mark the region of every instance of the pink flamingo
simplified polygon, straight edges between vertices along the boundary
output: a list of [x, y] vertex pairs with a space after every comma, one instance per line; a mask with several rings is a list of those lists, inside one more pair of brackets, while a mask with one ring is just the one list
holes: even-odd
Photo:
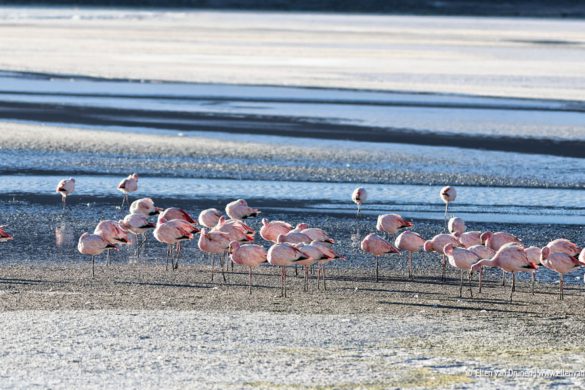
[[252, 217], [257, 217], [261, 213], [260, 210], [248, 206], [247, 202], [243, 199], [239, 199], [226, 205], [225, 211], [228, 216], [233, 219], [240, 220]]
[[134, 173], [122, 180], [118, 185], [117, 189], [123, 193], [124, 195], [123, 201], [121, 207], [123, 207], [125, 203], [129, 203], [128, 196], [129, 193], [136, 192], [138, 189], [138, 174]]
[[12, 235], [11, 235], [4, 230], [5, 226], [0, 226], [0, 242], [6, 242], [12, 240], [14, 240], [13, 239]]
[[444, 247], [448, 244], [452, 244], [454, 248], [460, 246], [459, 240], [454, 235], [442, 233], [435, 236], [430, 240], [425, 241], [423, 248], [425, 252], [432, 252], [434, 251], [441, 254], [442, 256], [441, 264], [442, 268], [442, 280], [445, 281], [446, 263], [446, 258], [444, 252], [443, 253]]
[[222, 215], [220, 211], [214, 208], [210, 208], [202, 211], [199, 215], [198, 220], [199, 224], [205, 227], [210, 229], [214, 227], [218, 224], [219, 220]]
[[[147, 216], [138, 212], [137, 214], [130, 214], [126, 215], [124, 219], [118, 222], [122, 229], [132, 232], [136, 237], [136, 248], [135, 255], [138, 256], [146, 241], [146, 236], [145, 234], [148, 230], [156, 228], [155, 224], [149, 221]], [[137, 236], [141, 236], [142, 240], [140, 244], [138, 244]]]
[[145, 216], [151, 216], [158, 215], [164, 209], [157, 207], [155, 207], [154, 202], [151, 198], [141, 198], [131, 203], [129, 210], [131, 214], [141, 214]]
[[[125, 245], [129, 244], [129, 239], [127, 231], [122, 227], [118, 221], [110, 220], [104, 220], [99, 222], [93, 233], [99, 235], [109, 243], [113, 245]], [[106, 260], [107, 260], [106, 264], [108, 265], [111, 263], [110, 258], [110, 252], [108, 249]]]
[[353, 191], [352, 196], [352, 200], [357, 206], [357, 212], [356, 217], [359, 216], [360, 211], [361, 207], [367, 200], [368, 199], [368, 195], [366, 189], [361, 187], [358, 187]]
[[197, 224], [197, 222], [193, 219], [189, 213], [184, 210], [179, 208], [172, 207], [166, 209], [159, 214], [157, 224], [165, 223], [171, 220], [176, 219], [183, 220], [191, 224]]
[[409, 278], [413, 278], [412, 256], [414, 252], [418, 252], [424, 245], [425, 241], [418, 233], [412, 232], [407, 230], [400, 234], [396, 239], [394, 244], [399, 250], [408, 252], [408, 268]]
[[454, 187], [448, 186], [444, 186], [440, 191], [440, 196], [446, 206], [445, 207], [445, 225], [447, 225], [448, 213], [448, 208], [450, 203], [454, 202], [457, 196], [457, 192]]
[[482, 245], [481, 234], [483, 234], [479, 231], [467, 231], [469, 232], [464, 232], [460, 234], [455, 234], [455, 235], [458, 239], [461, 245], [465, 248], [469, 248], [473, 246], [480, 245]]
[[550, 250], [550, 253], [558, 253], [556, 252], [564, 253], [571, 256], [577, 256], [581, 252], [581, 248], [576, 244], [566, 239], [557, 239], [548, 243], [547, 246]]
[[289, 233], [294, 228], [289, 224], [283, 221], [270, 221], [265, 218], [262, 221], [262, 227], [260, 230], [260, 236], [265, 240], [271, 242], [276, 243], [279, 235], [285, 235]]
[[106, 250], [113, 249], [117, 249], [116, 245], [112, 244], [104, 239], [100, 235], [94, 234], [90, 234], [86, 232], [80, 236], [77, 249], [82, 254], [91, 256], [92, 264], [92, 277], [95, 277], [95, 256], [102, 254]]
[[[537, 265], [531, 262], [528, 258], [526, 253], [521, 245], [513, 244], [509, 244], [501, 247], [491, 259], [483, 259], [474, 264], [472, 267], [472, 272], [481, 271], [483, 266], [498, 267], [507, 272], [512, 272], [512, 286], [510, 296], [510, 301], [512, 301], [513, 293], [515, 289], [515, 272], [531, 272], [537, 268]], [[479, 282], [480, 286], [482, 282], [481, 272]]]
[[326, 290], [326, 272], [325, 265], [330, 262], [337, 259], [345, 259], [345, 257], [338, 255], [330, 246], [330, 244], [324, 242], [318, 241], [312, 241], [311, 245], [319, 249], [325, 255], [318, 262], [319, 268], [318, 266], [317, 282], [318, 290], [320, 287], [320, 280], [322, 277], [324, 290]]
[[172, 247], [175, 246], [175, 259], [172, 259], [172, 269], [174, 270], [178, 268], [179, 258], [181, 252], [180, 241], [192, 240], [194, 234], [199, 232], [199, 229], [193, 224], [181, 219], [173, 219], [169, 221], [161, 223], [157, 223], [156, 227], [153, 232], [153, 234], [156, 240], [167, 245], [167, 258], [166, 269], [168, 270], [169, 259], [172, 254]]
[[317, 246], [310, 244], [304, 243], [300, 243], [295, 245], [298, 250], [302, 252], [305, 258], [299, 260], [295, 262], [295, 266], [299, 265], [303, 266], [304, 270], [304, 276], [305, 282], [304, 287], [304, 291], [308, 291], [308, 287], [309, 269], [313, 264], [318, 263], [320, 260], [328, 258], [327, 257], [324, 252]]
[[[492, 232], [488, 231], [483, 233], [482, 233], [480, 237], [483, 245], [487, 246], [495, 250], [496, 252], [506, 244], [515, 243], [522, 244], [521, 240], [515, 236], [509, 233], [505, 232]], [[502, 286], [505, 286], [505, 272], [506, 271], [502, 270]]]
[[[474, 245], [468, 248], [466, 248], [478, 256], [479, 259], [487, 259], [491, 258], [495, 255], [496, 251], [483, 245], [477, 244], [479, 245]], [[481, 280], [482, 276], [483, 269], [480, 269], [480, 278]], [[478, 292], [481, 293], [481, 289], [482, 285], [480, 283]]]
[[60, 194], [62, 198], [63, 207], [67, 206], [66, 205], [66, 200], [68, 196], [72, 194], [75, 190], [75, 180], [74, 178], [70, 178], [68, 179], [64, 179], [59, 182], [56, 188], [56, 192]]
[[217, 229], [221, 228], [224, 225], [232, 225], [241, 230], [247, 235], [252, 237], [252, 240], [256, 233], [255, 230], [250, 227], [249, 225], [245, 224], [242, 220], [228, 219], [226, 220], [224, 216], [221, 216], [218, 221], [218, 222], [215, 227]]
[[[267, 260], [272, 266], [281, 266], [281, 296], [286, 297], [286, 267], [295, 265], [297, 261], [302, 260], [307, 258], [299, 249], [288, 243], [277, 243], [270, 247], [267, 253]], [[277, 239], [278, 242], [282, 236], [279, 236]]]
[[212, 259], [211, 279], [213, 282], [215, 270], [215, 259], [213, 256], [216, 254], [220, 256], [220, 263], [223, 280], [226, 283], [226, 278], [224, 272], [221, 256], [225, 255], [229, 249], [230, 243], [231, 242], [228, 234], [220, 231], [208, 231], [202, 228], [200, 238], [199, 236], [198, 246], [201, 251], [211, 254]]
[[335, 240], [328, 235], [323, 229], [317, 228], [307, 228], [303, 230], [302, 229], [301, 233], [307, 236], [312, 240], [310, 241], [317, 241], [331, 244], [335, 244]]
[[477, 254], [472, 251], [468, 249], [461, 248], [455, 247], [451, 244], [447, 244], [444, 248], [444, 252], [448, 259], [450, 265], [461, 270], [460, 287], [460, 297], [462, 297], [463, 283], [463, 274], [464, 270], [468, 270], [468, 276], [469, 288], [470, 296], [473, 297], [471, 281], [472, 275], [472, 267], [480, 258]]
[[544, 266], [558, 273], [560, 278], [560, 292], [559, 299], [564, 299], [564, 274], [574, 270], [582, 265], [583, 265], [576, 257], [562, 252], [553, 252], [549, 246], [542, 248], [541, 255], [541, 261]]
[[361, 242], [360, 246], [363, 251], [371, 254], [375, 257], [376, 261], [376, 282], [380, 281], [379, 280], [379, 257], [387, 254], [400, 253], [400, 251], [389, 242], [377, 235], [373, 233], [366, 236]]
[[286, 233], [288, 234], [282, 235], [282, 234], [278, 236], [277, 241], [279, 243], [288, 243], [295, 244], [304, 243], [308, 244], [312, 241], [310, 237], [307, 235], [303, 233], [291, 231], [292, 232]]
[[453, 217], [449, 219], [448, 224], [448, 231], [453, 234], [460, 235], [464, 233], [466, 229], [466, 226], [464, 220], [458, 217]]
[[265, 248], [259, 245], [253, 244], [247, 244], [243, 245], [236, 241], [232, 241], [229, 245], [228, 251], [230, 255], [230, 259], [236, 264], [246, 266], [249, 268], [249, 293], [252, 294], [252, 287], [253, 269], [258, 267], [261, 264], [267, 261], [267, 252]]
[[391, 235], [395, 235], [398, 231], [404, 228], [408, 228], [413, 227], [413, 223], [404, 219], [403, 217], [397, 214], [385, 214], [383, 215], [379, 215], [377, 219], [376, 229], [381, 232]]

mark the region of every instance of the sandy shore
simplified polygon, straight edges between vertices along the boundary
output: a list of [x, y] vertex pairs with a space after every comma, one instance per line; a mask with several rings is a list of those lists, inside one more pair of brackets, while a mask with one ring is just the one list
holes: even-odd
[[[258, 286], [250, 297], [246, 288], [247, 274], [239, 271], [228, 274], [228, 284], [210, 284], [208, 267], [186, 266], [173, 273], [161, 266], [133, 265], [99, 266], [95, 280], [90, 277], [88, 264], [75, 266], [17, 266], [0, 268], [0, 325], [4, 329], [0, 336], [0, 386], [5, 387], [106, 387], [179, 388], [196, 383], [204, 388], [368, 388], [430, 388], [475, 387], [491, 383], [503, 388], [562, 385], [583, 385], [582, 378], [537, 377], [538, 370], [581, 370], [583, 363], [583, 292], [571, 288], [563, 302], [558, 302], [555, 286], [538, 285], [536, 295], [531, 295], [527, 284], [519, 284], [514, 303], [508, 303], [508, 290], [491, 282], [477, 298], [460, 298], [456, 278], [443, 284], [426, 275], [409, 282], [399, 273], [385, 272], [381, 283], [372, 283], [370, 271], [348, 273], [332, 269], [326, 293], [312, 286], [308, 293], [302, 292], [302, 278], [294, 278], [291, 270], [289, 297], [281, 299], [274, 270], [262, 269], [256, 279]], [[496, 370], [515, 370], [526, 377], [486, 377]]]

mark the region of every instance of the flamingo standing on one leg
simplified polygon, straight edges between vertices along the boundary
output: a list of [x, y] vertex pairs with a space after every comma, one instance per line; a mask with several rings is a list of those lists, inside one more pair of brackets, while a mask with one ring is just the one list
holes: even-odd
[[435, 236], [430, 240], [427, 240], [424, 244], [423, 248], [425, 252], [432, 252], [434, 251], [441, 254], [442, 256], [441, 264], [442, 268], [442, 280], [445, 281], [446, 263], [446, 257], [443, 251], [445, 246], [448, 244], [452, 244], [454, 248], [460, 246], [459, 240], [454, 235], [442, 233]]
[[[495, 254], [497, 252], [490, 248], [480, 244], [476, 245], [474, 245], [470, 247], [465, 247], [465, 249], [467, 249], [474, 253], [474, 254], [478, 256], [479, 259], [489, 259], [493, 257]], [[480, 281], [482, 280], [483, 272], [483, 268], [482, 268], [479, 275]], [[480, 282], [478, 292], [481, 293], [482, 291], [482, 285]]]
[[400, 234], [396, 239], [394, 244], [400, 251], [404, 250], [408, 252], [408, 276], [410, 279], [414, 278], [412, 260], [412, 256], [414, 252], [417, 252], [424, 246], [425, 240], [417, 233], [407, 230]]
[[234, 263], [249, 267], [249, 293], [252, 294], [252, 287], [253, 269], [257, 267], [261, 264], [267, 261], [267, 252], [265, 248], [259, 245], [253, 244], [246, 244], [242, 245], [236, 241], [232, 241], [229, 245], [229, 250], [230, 258]]
[[560, 290], [559, 299], [563, 300], [564, 296], [564, 274], [570, 272], [583, 265], [576, 256], [572, 256], [562, 252], [552, 252], [548, 246], [541, 249], [541, 261], [544, 266], [558, 273], [560, 278]]
[[[482, 267], [486, 266], [493, 267], [498, 267], [507, 272], [512, 272], [512, 286], [510, 294], [510, 302], [512, 301], [513, 293], [515, 289], [515, 276], [516, 272], [531, 272], [537, 268], [537, 265], [531, 262], [528, 258], [526, 253], [521, 245], [513, 244], [509, 244], [501, 247], [491, 259], [483, 259], [474, 264], [472, 267], [472, 272], [480, 271]], [[480, 277], [480, 285], [481, 283], [481, 275]]]
[[558, 252], [567, 254], [571, 256], [575, 256], [579, 255], [582, 249], [576, 244], [566, 239], [557, 239], [548, 243], [547, 246], [552, 254]]
[[157, 215], [164, 210], [163, 209], [155, 206], [154, 201], [150, 198], [142, 198], [135, 201], [130, 205], [129, 212], [131, 214], [142, 214], [146, 216], [152, 216]]
[[361, 206], [367, 201], [368, 197], [368, 195], [366, 189], [361, 187], [358, 187], [353, 191], [352, 196], [352, 200], [357, 206], [357, 212], [356, 217], [359, 217]]
[[[199, 238], [198, 245], [199, 249], [204, 252], [209, 253], [213, 256], [215, 254], [220, 255], [224, 255], [229, 249], [230, 243], [230, 239], [228, 234], [223, 232], [217, 231], [208, 231], [205, 229], [201, 229], [201, 234]], [[211, 280], [213, 281], [214, 277], [215, 267], [215, 260], [212, 256]], [[224, 283], [227, 281], [224, 272], [223, 267], [221, 267], [221, 271]]]
[[168, 268], [168, 261], [172, 253], [172, 246], [176, 246], [175, 259], [172, 259], [172, 270], [178, 269], [178, 265], [180, 253], [180, 241], [192, 240], [195, 233], [199, 232], [199, 229], [192, 223], [179, 219], [173, 219], [169, 221], [161, 223], [157, 223], [156, 227], [153, 232], [155, 239], [160, 242], [167, 244], [167, 270]]
[[[482, 244], [495, 250], [496, 252], [506, 244], [514, 243], [522, 245], [522, 243], [520, 239], [514, 235], [506, 232], [494, 232], [488, 231], [483, 233], [482, 233], [480, 237], [482, 241]], [[502, 286], [505, 286], [505, 270], [502, 269]]]
[[128, 196], [129, 193], [136, 192], [138, 189], [138, 173], [133, 173], [123, 180], [118, 184], [117, 189], [122, 192], [124, 196], [121, 208], [124, 206], [124, 203], [129, 203]]
[[81, 235], [79, 239], [78, 246], [78, 250], [81, 254], [90, 255], [92, 262], [92, 277], [96, 276], [95, 275], [95, 256], [102, 254], [106, 250], [113, 249], [117, 249], [116, 245], [110, 243], [99, 235], [95, 234], [90, 234], [86, 232]]
[[363, 251], [371, 254], [375, 257], [376, 261], [376, 282], [380, 281], [379, 280], [379, 257], [387, 254], [400, 253], [400, 251], [389, 242], [377, 235], [372, 233], [365, 237], [362, 241], [360, 246]]
[[448, 216], [448, 208], [450, 203], [455, 201], [457, 194], [457, 192], [454, 187], [448, 186], [444, 186], [440, 191], [440, 196], [443, 201], [445, 204], [445, 226], [447, 226]]
[[281, 296], [286, 297], [286, 267], [294, 265], [298, 261], [308, 258], [299, 249], [288, 243], [277, 243], [270, 247], [267, 253], [267, 261], [272, 265], [281, 267]]
[[68, 179], [64, 179], [59, 182], [56, 188], [56, 192], [60, 194], [62, 198], [63, 209], [64, 208], [66, 207], [66, 201], [68, 196], [72, 194], [75, 190], [75, 180], [74, 178], [70, 178]]
[[312, 241], [311, 245], [318, 248], [325, 255], [318, 262], [319, 267], [317, 277], [317, 284], [318, 290], [320, 287], [320, 279], [323, 279], [323, 284], [324, 290], [327, 290], [326, 285], [326, 270], [325, 265], [330, 262], [337, 259], [345, 259], [345, 257], [339, 255], [332, 249], [330, 244], [325, 242], [317, 241]]
[[464, 270], [468, 270], [468, 277], [470, 296], [473, 297], [471, 281], [472, 275], [472, 267], [480, 258], [477, 254], [472, 251], [468, 249], [461, 248], [455, 247], [451, 244], [447, 244], [444, 248], [444, 252], [448, 259], [450, 265], [461, 270], [460, 287], [460, 297], [462, 297], [463, 283], [463, 274]]
[[394, 235], [400, 230], [404, 228], [410, 228], [415, 225], [411, 222], [406, 220], [401, 216], [397, 214], [384, 214], [378, 216], [377, 221], [376, 228], [378, 231], [386, 233], [388, 235]]
[[[156, 225], [148, 220], [147, 216], [143, 214], [138, 213], [134, 214], [130, 214], [126, 215], [124, 219], [119, 222], [120, 226], [124, 229], [134, 234], [136, 238], [136, 250], [135, 256], [139, 257], [142, 249], [146, 241], [146, 237], [145, 233], [150, 229], [154, 229]], [[138, 236], [141, 236], [142, 240], [140, 244], [138, 244]]]
[[[108, 242], [113, 245], [125, 245], [129, 244], [129, 239], [127, 231], [122, 227], [118, 221], [110, 220], [104, 220], [99, 222], [94, 231], [94, 233], [100, 236]], [[107, 255], [107, 265], [111, 264], [110, 263], [110, 253], [108, 250]]]

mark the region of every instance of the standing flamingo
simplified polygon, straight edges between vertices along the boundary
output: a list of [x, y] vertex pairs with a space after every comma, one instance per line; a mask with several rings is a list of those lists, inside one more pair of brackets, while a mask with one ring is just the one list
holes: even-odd
[[464, 270], [468, 270], [468, 277], [470, 296], [473, 297], [471, 281], [472, 275], [472, 267], [480, 258], [477, 254], [472, 251], [468, 249], [461, 248], [455, 247], [451, 244], [447, 244], [444, 248], [444, 252], [448, 259], [450, 265], [461, 270], [460, 287], [460, 297], [462, 297], [463, 283], [463, 274]]
[[249, 267], [249, 293], [252, 294], [252, 287], [253, 269], [257, 267], [261, 264], [267, 261], [267, 252], [265, 248], [259, 245], [253, 244], [248, 244], [242, 245], [236, 241], [232, 241], [229, 245], [229, 250], [230, 258], [234, 263]]
[[285, 235], [289, 233], [294, 228], [289, 224], [283, 221], [270, 221], [264, 217], [262, 220], [262, 227], [260, 230], [260, 236], [265, 240], [271, 242], [276, 243], [279, 235]]
[[480, 245], [482, 245], [481, 234], [483, 234], [479, 231], [469, 231], [459, 234], [454, 234], [458, 239], [461, 245], [465, 248], [469, 248], [473, 246]]
[[117, 189], [123, 193], [124, 195], [123, 201], [121, 207], [123, 207], [125, 203], [129, 203], [128, 196], [129, 193], [136, 192], [138, 189], [138, 174], [134, 173], [122, 180], [118, 185]]
[[541, 261], [544, 266], [558, 273], [560, 278], [560, 290], [559, 299], [564, 299], [564, 274], [574, 270], [583, 264], [575, 257], [562, 252], [552, 252], [548, 246], [541, 249]]
[[448, 215], [448, 208], [450, 203], [455, 201], [457, 194], [457, 192], [454, 187], [448, 186], [444, 186], [440, 191], [440, 196], [443, 201], [445, 204], [445, 225], [447, 225]]
[[[522, 245], [521, 240], [512, 234], [505, 232], [494, 232], [488, 231], [483, 233], [482, 233], [480, 237], [482, 241], [482, 244], [491, 248], [497, 252], [500, 249], [506, 244], [515, 243]], [[502, 269], [502, 286], [505, 286], [505, 274], [506, 270]]]
[[151, 216], [158, 215], [163, 209], [155, 206], [154, 201], [150, 198], [141, 198], [131, 203], [129, 210], [130, 214], [142, 214], [146, 216]]
[[[120, 226], [124, 229], [134, 234], [136, 238], [136, 248], [135, 255], [138, 257], [146, 241], [146, 236], [145, 234], [148, 230], [156, 228], [155, 224], [149, 221], [146, 215], [139, 213], [134, 214], [127, 214], [123, 220], [119, 221]], [[139, 245], [137, 236], [141, 236], [142, 240]]]
[[379, 215], [377, 219], [376, 229], [389, 235], [394, 235], [400, 230], [404, 228], [409, 228], [414, 226], [412, 222], [406, 220], [401, 216], [397, 214], [386, 214], [382, 215]]
[[[216, 231], [208, 231], [202, 228], [198, 243], [199, 249], [204, 252], [212, 254], [212, 259], [211, 279], [213, 282], [215, 269], [215, 259], [213, 255], [217, 254], [221, 256], [225, 255], [229, 249], [230, 243], [229, 235], [227, 233]], [[223, 281], [226, 282], [223, 266], [222, 259], [220, 259], [221, 273], [222, 273]]]
[[238, 200], [231, 202], [227, 204], [225, 210], [227, 215], [232, 219], [241, 220], [252, 217], [256, 217], [262, 212], [255, 208], [249, 207], [247, 202], [243, 199], [238, 199]]
[[[100, 236], [108, 242], [113, 245], [125, 245], [129, 244], [129, 239], [127, 231], [122, 227], [118, 221], [110, 220], [104, 220], [100, 221], [94, 230], [94, 234], [96, 234]], [[111, 264], [110, 263], [110, 252], [108, 249], [107, 254], [107, 265]]]
[[399, 250], [408, 252], [408, 268], [409, 278], [414, 278], [412, 260], [412, 256], [414, 252], [418, 252], [424, 245], [425, 241], [418, 233], [412, 232], [407, 230], [400, 234], [396, 239], [394, 244]]
[[320, 279], [324, 280], [323, 281], [323, 286], [326, 291], [326, 270], [325, 265], [330, 262], [337, 259], [345, 259], [345, 257], [339, 255], [331, 248], [330, 244], [320, 241], [312, 241], [311, 245], [318, 248], [325, 255], [318, 262], [317, 287], [320, 288]]
[[581, 252], [581, 248], [576, 244], [566, 239], [557, 239], [548, 243], [547, 246], [552, 254], [558, 252], [567, 254], [571, 256], [577, 256]]
[[210, 208], [200, 212], [198, 219], [199, 224], [205, 227], [210, 229], [216, 226], [219, 220], [222, 215], [220, 211], [214, 208]]
[[178, 219], [183, 220], [191, 224], [195, 224], [197, 223], [192, 217], [189, 213], [184, 210], [179, 208], [172, 207], [166, 209], [160, 213], [158, 217], [157, 224], [164, 223], [174, 219]]
[[326, 243], [330, 244], [334, 244], [335, 240], [328, 235], [323, 229], [317, 228], [306, 228], [301, 231], [301, 233], [307, 236], [312, 240], [310, 241], [317, 241]]
[[[298, 260], [302, 260], [308, 258], [299, 249], [288, 243], [277, 243], [270, 247], [267, 253], [267, 260], [272, 266], [281, 266], [281, 296], [286, 297], [286, 267], [294, 265]], [[281, 236], [276, 240], [279, 241]]]
[[427, 240], [424, 244], [423, 248], [425, 252], [432, 252], [434, 251], [441, 254], [442, 256], [441, 264], [442, 268], [442, 280], [445, 281], [446, 263], [446, 257], [444, 253], [444, 248], [447, 244], [451, 244], [455, 247], [459, 247], [460, 245], [459, 241], [454, 235], [441, 233], [435, 236], [431, 240]]
[[116, 245], [110, 243], [103, 238], [99, 235], [95, 234], [90, 234], [86, 232], [80, 236], [78, 244], [78, 251], [82, 254], [91, 256], [92, 264], [92, 277], [95, 277], [95, 256], [99, 255], [106, 250], [112, 249], [116, 249]]
[[68, 179], [64, 179], [59, 182], [56, 188], [56, 192], [60, 194], [62, 198], [63, 207], [65, 208], [66, 206], [66, 201], [68, 196], [72, 194], [75, 190], [75, 180], [74, 178], [70, 178]]
[[357, 206], [357, 212], [356, 217], [358, 217], [360, 213], [360, 209], [363, 204], [367, 201], [368, 197], [368, 195], [366, 189], [361, 187], [358, 187], [353, 191], [352, 196], [352, 200]]
[[[522, 246], [515, 244], [509, 244], [501, 247], [491, 259], [483, 259], [474, 264], [472, 267], [472, 272], [480, 271], [482, 267], [486, 266], [493, 267], [498, 267], [507, 272], [512, 272], [512, 286], [510, 294], [510, 301], [512, 301], [513, 293], [515, 289], [515, 272], [531, 272], [537, 268], [537, 265], [531, 262], [528, 258]], [[481, 274], [479, 284], [481, 285], [482, 281]]]
[[[153, 232], [153, 234], [156, 240], [167, 245], [167, 259], [166, 268], [168, 271], [169, 258], [171, 258], [172, 264], [172, 269], [175, 270], [178, 268], [179, 258], [181, 251], [180, 242], [187, 240], [192, 240], [195, 233], [199, 232], [199, 229], [192, 223], [179, 219], [173, 219], [169, 221], [161, 223], [157, 223], [156, 227]], [[175, 255], [172, 259], [172, 250], [173, 244], [175, 247]]]
[[466, 226], [464, 220], [458, 217], [453, 217], [449, 219], [448, 224], [447, 223], [449, 233], [459, 235], [463, 234], [466, 230]]
[[371, 254], [375, 257], [376, 261], [376, 282], [380, 281], [379, 280], [379, 257], [387, 254], [400, 253], [400, 251], [389, 242], [377, 235], [372, 233], [365, 237], [362, 241], [360, 246], [363, 251]]
[[292, 231], [284, 235], [282, 235], [282, 234], [278, 236], [277, 241], [279, 243], [288, 243], [295, 244], [304, 243], [309, 244], [312, 240], [309, 236], [303, 233]]

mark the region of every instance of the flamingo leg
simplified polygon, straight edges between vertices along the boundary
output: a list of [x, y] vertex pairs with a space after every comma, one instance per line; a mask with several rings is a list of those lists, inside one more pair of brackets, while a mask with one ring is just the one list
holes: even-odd
[[211, 279], [212, 283], [214, 279], [215, 265], [215, 255], [213, 254], [211, 254]]
[[560, 300], [563, 300], [564, 298], [564, 279], [563, 274], [560, 274]]
[[[223, 266], [223, 264], [221, 268], [222, 276], [224, 284], [228, 281], [227, 280], [224, 272]], [[227, 252], [224, 252], [223, 256], [222, 254], [222, 261], [223, 259], [223, 258]]]
[[469, 287], [470, 297], [473, 298], [472, 285], [472, 275], [473, 273], [470, 269], [468, 276]]
[[378, 283], [379, 279], [379, 261], [378, 257], [375, 257], [376, 263], [376, 283]]
[[536, 272], [534, 271], [531, 276], [531, 294], [534, 295], [534, 289], [536, 278]]
[[480, 294], [482, 291], [482, 285], [483, 271], [483, 267], [481, 267], [479, 273], [479, 290], [478, 290]]
[[445, 227], [446, 231], [448, 231], [448, 208], [449, 204], [450, 203], [446, 202], [445, 209], [445, 213], [444, 217]]
[[317, 282], [318, 290], [320, 290], [320, 282], [321, 270], [321, 266], [319, 266], [317, 272]]
[[512, 302], [513, 293], [515, 289], [515, 272], [512, 272], [512, 284], [510, 294], [510, 302]]
[[503, 269], [502, 271], [502, 286], [505, 287], [506, 279], [506, 273]]
[[96, 277], [95, 276], [95, 256], [93, 256], [91, 257], [92, 261], [92, 278]]
[[284, 296], [286, 299], [287, 295], [287, 290], [286, 279], [287, 275], [286, 271], [286, 267], [283, 268], [285, 269], [284, 276]]
[[446, 257], [444, 253], [442, 255], [441, 265], [442, 267], [442, 277], [441, 279], [444, 283], [445, 282], [446, 268]]
[[280, 276], [281, 292], [281, 297], [284, 297], [284, 267], [281, 266], [280, 272]]
[[323, 265], [322, 273], [323, 283], [324, 291], [328, 290], [327, 289], [326, 284], [326, 271], [324, 266]]
[[308, 266], [304, 266], [305, 281], [304, 282], [304, 291], [307, 292], [308, 292], [308, 273], [309, 269]]
[[409, 251], [408, 254], [408, 263], [409, 279], [414, 279], [412, 263], [412, 252]]
[[108, 267], [110, 264], [110, 250], [108, 250], [106, 251], [107, 255], [107, 263], [106, 263]]
[[460, 297], [462, 297], [463, 281], [463, 269], [461, 269], [460, 278]]
[[251, 296], [252, 292], [252, 276], [253, 278], [252, 271], [252, 267], [249, 267], [249, 293]]

